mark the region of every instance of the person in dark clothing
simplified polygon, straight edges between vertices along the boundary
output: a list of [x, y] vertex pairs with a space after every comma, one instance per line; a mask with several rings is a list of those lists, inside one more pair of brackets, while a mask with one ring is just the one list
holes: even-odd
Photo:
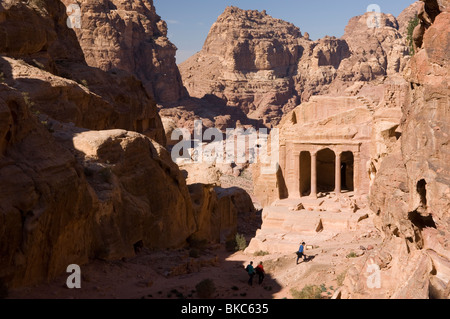
[[248, 284], [251, 286], [252, 286], [253, 280], [254, 274], [255, 276], [255, 271], [253, 266], [253, 262], [252, 260], [248, 266], [247, 264], [247, 267], [245, 269], [247, 272], [249, 276]]
[[297, 259], [296, 264], [298, 264], [299, 259], [303, 257], [303, 261], [306, 261], [306, 255], [304, 253], [305, 246], [305, 242], [302, 242], [297, 253]]
[[256, 273], [258, 276], [258, 284], [260, 285], [262, 283], [265, 276], [265, 272], [263, 266], [263, 262], [261, 261], [259, 265], [255, 268]]

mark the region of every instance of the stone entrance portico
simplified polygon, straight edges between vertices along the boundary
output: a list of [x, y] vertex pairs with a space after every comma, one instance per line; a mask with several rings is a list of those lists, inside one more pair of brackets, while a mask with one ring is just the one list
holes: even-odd
[[[283, 172], [286, 172], [285, 177], [289, 198], [297, 198], [308, 196], [315, 198], [317, 197], [318, 192], [334, 192], [337, 196], [343, 191], [352, 191], [358, 194], [361, 185], [360, 176], [361, 170], [364, 171], [360, 160], [361, 142], [341, 141], [332, 142], [296, 141], [289, 141], [284, 145], [280, 145], [280, 166]], [[286, 154], [286, 149], [291, 150]]]

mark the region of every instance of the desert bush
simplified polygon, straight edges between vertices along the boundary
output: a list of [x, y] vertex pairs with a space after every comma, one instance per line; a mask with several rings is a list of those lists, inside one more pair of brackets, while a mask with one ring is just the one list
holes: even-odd
[[294, 299], [321, 299], [321, 295], [322, 291], [321, 287], [320, 287], [316, 285], [307, 285], [300, 291], [299, 291], [295, 289], [291, 289], [291, 294]]
[[410, 54], [412, 56], [416, 53], [415, 50], [414, 45], [413, 32], [415, 28], [419, 23], [419, 18], [416, 16], [410, 20], [408, 24], [407, 33], [407, 39], [406, 39]]
[[244, 235], [240, 234], [236, 234], [235, 238], [236, 246], [236, 250], [242, 251], [246, 249], [247, 247], [247, 243]]
[[254, 255], [255, 256], [265, 256], [269, 254], [269, 252], [260, 250], [260, 251], [255, 252]]
[[197, 284], [196, 287], [196, 291], [198, 296], [203, 299], [208, 299], [212, 297], [216, 290], [213, 280], [209, 279], [205, 279]]
[[346, 276], [346, 271], [345, 271], [341, 273], [337, 276], [336, 280], [338, 284], [339, 288], [340, 287], [342, 286]]
[[352, 251], [353, 252], [351, 252], [345, 257], [348, 258], [354, 258], [358, 257], [356, 253]]
[[189, 252], [189, 257], [195, 258], [199, 258], [200, 256], [200, 250], [196, 248], [191, 248]]

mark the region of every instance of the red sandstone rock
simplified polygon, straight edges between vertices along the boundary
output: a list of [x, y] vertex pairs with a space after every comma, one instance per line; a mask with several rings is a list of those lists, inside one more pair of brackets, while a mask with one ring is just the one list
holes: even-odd
[[[175, 102], [182, 98], [187, 97], [187, 93], [181, 81], [181, 77], [175, 59], [176, 48], [167, 38], [167, 24], [157, 15], [153, 0], [142, 1], [100, 0], [102, 1], [84, 0], [78, 2], [81, 9], [81, 28], [74, 28], [88, 65], [107, 71], [114, 69], [124, 70], [141, 80], [147, 92], [151, 96], [159, 103], [168, 103]], [[62, 0], [67, 5], [73, 4], [72, 0]]]
[[191, 96], [199, 98], [210, 93], [225, 101], [228, 106], [239, 108], [250, 118], [262, 120], [267, 126], [273, 126], [279, 123], [282, 116], [290, 111], [301, 102], [306, 101], [313, 95], [326, 93], [341, 94], [355, 81], [370, 82], [400, 71], [404, 68], [407, 49], [398, 30], [398, 24], [394, 16], [382, 14], [379, 28], [369, 28], [366, 20], [370, 18], [369, 13], [350, 20], [343, 38], [326, 37], [315, 42], [303, 37], [299, 29], [290, 23], [272, 17], [263, 12], [242, 10], [235, 7], [228, 7], [211, 28], [202, 50], [180, 65], [180, 69], [184, 83]]

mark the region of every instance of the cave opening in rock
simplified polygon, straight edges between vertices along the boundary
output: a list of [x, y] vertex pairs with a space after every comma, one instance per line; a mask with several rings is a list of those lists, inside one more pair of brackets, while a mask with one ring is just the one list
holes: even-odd
[[311, 188], [311, 155], [308, 151], [303, 151], [300, 155], [300, 193], [303, 196], [307, 196], [310, 194]]
[[436, 228], [436, 225], [432, 217], [432, 215], [428, 215], [426, 216], [422, 215], [416, 210], [408, 213], [408, 218], [420, 231], [427, 227], [430, 228]]
[[335, 163], [336, 159], [335, 154], [331, 149], [327, 148], [322, 150], [317, 153], [317, 190], [320, 192], [329, 192], [334, 191], [335, 187]]
[[422, 179], [418, 181], [416, 187], [417, 193], [419, 194], [420, 198], [420, 209], [426, 211], [427, 204], [426, 191], [426, 181], [423, 179]]
[[138, 253], [143, 249], [144, 245], [143, 241], [141, 240], [140, 240], [135, 243], [133, 245], [135, 253]]

